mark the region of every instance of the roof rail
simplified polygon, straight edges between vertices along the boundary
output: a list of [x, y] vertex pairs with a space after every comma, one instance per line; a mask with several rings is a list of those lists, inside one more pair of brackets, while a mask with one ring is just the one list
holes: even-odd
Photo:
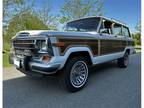
[[112, 18], [110, 19], [116, 22], [120, 23], [126, 26], [126, 23], [123, 22], [119, 20]]

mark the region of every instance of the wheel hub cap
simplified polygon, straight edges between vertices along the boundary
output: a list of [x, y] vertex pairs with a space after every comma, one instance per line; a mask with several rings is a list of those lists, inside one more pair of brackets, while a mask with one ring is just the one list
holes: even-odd
[[86, 81], [88, 76], [88, 68], [85, 62], [81, 61], [77, 61], [79, 62], [76, 62], [73, 66], [71, 70], [70, 79], [71, 83], [74, 87], [78, 87], [77, 88], [82, 86], [82, 84], [83, 86]]

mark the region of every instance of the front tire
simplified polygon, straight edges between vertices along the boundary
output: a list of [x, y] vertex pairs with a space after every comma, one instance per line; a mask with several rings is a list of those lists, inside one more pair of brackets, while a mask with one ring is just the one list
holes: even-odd
[[127, 51], [124, 55], [124, 57], [118, 59], [118, 66], [122, 68], [126, 68], [128, 66], [129, 62], [129, 53]]
[[63, 79], [65, 87], [71, 92], [75, 92], [78, 91], [84, 87], [87, 82], [88, 78], [89, 69], [89, 65], [87, 61], [84, 57], [74, 57], [70, 59], [69, 59], [64, 69], [63, 75]]

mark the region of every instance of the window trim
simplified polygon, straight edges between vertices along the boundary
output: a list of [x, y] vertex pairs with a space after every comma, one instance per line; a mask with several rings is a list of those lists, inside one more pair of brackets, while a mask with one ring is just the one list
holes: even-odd
[[[68, 30], [67, 27], [70, 23], [81, 22], [81, 21], [94, 19], [96, 21], [95, 19], [98, 19], [99, 20], [97, 25], [94, 26], [97, 27], [93, 29], [95, 30], [85, 31], [84, 32], [98, 32], [96, 31], [98, 30], [101, 19], [102, 18], [97, 17], [93, 17], [91, 18], [84, 18], [76, 20], [71, 21], [66, 23], [65, 28], [66, 28], [65, 31], [66, 31], [70, 31]], [[78, 30], [78, 28], [77, 27], [73, 27], [77, 29], [75, 30], [74, 31], [74, 33], [76, 31], [81, 32], [83, 32], [83, 31]], [[70, 30], [71, 31], [72, 31], [74, 30]], [[95, 24], [95, 23], [94, 22], [94, 24]]]
[[[118, 36], [123, 36], [122, 27], [122, 25], [117, 23], [114, 23], [112, 26], [112, 34]], [[121, 30], [119, 31], [121, 31], [121, 35], [115, 34], [114, 33], [114, 26], [116, 25], [120, 25]]]
[[[125, 37], [131, 37], [130, 31], [128, 27], [124, 26], [122, 26], [122, 35]], [[129, 36], [124, 35], [123, 29], [126, 28], [128, 31]]]
[[104, 21], [108, 21], [112, 23], [113, 23], [113, 22], [103, 18], [101, 18], [100, 24], [98, 29], [98, 33], [102, 34], [111, 35], [113, 34], [113, 29], [112, 31], [113, 27], [110, 28], [110, 33], [109, 34], [107, 33], [100, 33], [100, 29], [102, 25], [103, 27], [104, 23], [103, 21], [106, 20]]

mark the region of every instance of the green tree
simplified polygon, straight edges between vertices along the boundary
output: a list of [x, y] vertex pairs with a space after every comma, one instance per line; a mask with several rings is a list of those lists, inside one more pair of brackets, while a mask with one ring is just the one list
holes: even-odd
[[141, 45], [141, 21], [139, 21], [136, 26], [135, 29], [138, 31], [132, 35], [136, 46], [137, 44], [138, 46]]
[[5, 34], [5, 31], [7, 28], [9, 21], [13, 15], [15, 13], [17, 13], [15, 11], [18, 5], [22, 5], [24, 2], [24, 0], [3, 0], [3, 34]]
[[63, 23], [69, 20], [74, 19], [75, 19], [88, 16], [97, 15], [102, 15], [103, 13], [103, 1], [101, 0], [65, 0], [65, 1], [61, 8], [61, 13], [64, 15], [62, 16], [64, 17], [60, 18], [60, 22]]
[[31, 1], [29, 4], [27, 0], [3, 0], [3, 35], [7, 34], [6, 33], [6, 29], [9, 29], [7, 28], [9, 24], [9, 23], [11, 20], [12, 19], [16, 16], [17, 16], [21, 13], [25, 11], [32, 11], [33, 5], [34, 2], [31, 0]]
[[35, 13], [37, 16], [38, 14], [38, 17], [42, 20], [45, 25], [47, 25], [48, 29], [52, 30], [56, 30], [57, 28], [58, 22], [57, 21], [57, 17], [52, 14], [51, 12], [52, 6], [49, 4], [44, 4], [41, 9], [40, 9], [36, 12]]
[[137, 27], [135, 27], [138, 32], [141, 32], [141, 21], [139, 21], [136, 26]]
[[10, 14], [9, 9], [12, 8], [17, 7], [15, 6], [20, 5], [24, 3], [24, 0], [3, 0], [3, 17], [5, 17], [9, 15]]
[[48, 28], [37, 16], [29, 12], [23, 12], [21, 13], [10, 20], [7, 31], [6, 30], [6, 35], [5, 39], [6, 41], [10, 41], [11, 37], [13, 36], [18, 32], [22, 30], [47, 30]]
[[132, 34], [132, 36], [134, 40], [136, 46], [140, 46], [141, 44], [141, 34], [139, 33], [134, 33], [136, 34]]

